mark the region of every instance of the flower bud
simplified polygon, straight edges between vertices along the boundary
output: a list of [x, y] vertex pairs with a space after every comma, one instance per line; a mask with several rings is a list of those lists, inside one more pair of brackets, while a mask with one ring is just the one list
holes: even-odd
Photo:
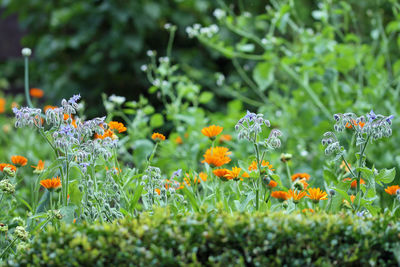
[[23, 48], [21, 51], [21, 52], [24, 57], [28, 57], [31, 56], [32, 51], [31, 50], [30, 48]]

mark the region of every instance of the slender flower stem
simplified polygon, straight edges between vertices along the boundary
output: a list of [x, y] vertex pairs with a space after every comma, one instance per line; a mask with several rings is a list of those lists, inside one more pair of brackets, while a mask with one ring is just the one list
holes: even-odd
[[349, 170], [353, 177], [354, 178], [358, 177], [354, 174], [354, 173], [350, 167], [348, 163], [342, 154], [342, 159], [346, 166]]
[[27, 103], [30, 108], [33, 108], [33, 105], [31, 101], [29, 90], [29, 57], [27, 56], [25, 56], [25, 78], [24, 82], [25, 86], [25, 95]]
[[5, 254], [11, 246], [15, 243], [18, 238], [16, 238], [18, 237], [14, 238], [12, 242], [6, 247], [0, 256], [0, 259], [2, 259]]
[[[370, 140], [370, 135], [368, 135], [367, 139], [361, 151], [359, 161], [358, 167], [361, 168], [363, 157], [366, 147], [368, 144], [369, 138]], [[360, 190], [360, 184], [361, 172], [359, 169], [357, 177], [357, 186], [356, 195]]]
[[288, 161], [285, 161], [286, 173], [287, 171], [288, 179], [288, 183], [290, 187], [291, 185], [291, 173], [288, 163]]

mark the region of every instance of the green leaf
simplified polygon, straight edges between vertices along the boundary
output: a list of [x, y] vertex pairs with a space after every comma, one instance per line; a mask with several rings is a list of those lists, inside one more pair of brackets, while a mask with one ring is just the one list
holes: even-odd
[[199, 101], [201, 104], [205, 104], [209, 102], [213, 99], [214, 95], [213, 93], [206, 91], [204, 92], [202, 92], [199, 97]]
[[81, 193], [78, 187], [78, 180], [71, 182], [68, 187], [68, 190], [70, 198], [70, 203], [75, 204], [73, 205], [79, 206], [81, 202], [83, 195], [82, 191]]
[[199, 211], [199, 207], [196, 199], [193, 193], [186, 188], [188, 187], [185, 187], [181, 190], [183, 191], [185, 195], [188, 199], [191, 205], [194, 210], [194, 211], [198, 212]]
[[275, 66], [268, 62], [261, 62], [263, 63], [258, 63], [253, 72], [253, 78], [261, 91], [265, 91], [272, 83], [274, 79], [274, 74]]
[[351, 200], [351, 199], [347, 192], [338, 188], [335, 188], [335, 191], [340, 195], [346, 200], [350, 203], [352, 203]]
[[75, 212], [76, 206], [74, 205], [68, 205], [70, 206], [65, 206], [61, 208], [60, 207], [60, 212], [62, 216], [62, 221], [66, 222], [71, 224], [75, 218]]
[[150, 123], [151, 127], [156, 128], [161, 127], [164, 123], [164, 119], [162, 115], [158, 113], [157, 113], [153, 115], [152, 116], [150, 120]]
[[373, 170], [366, 167], [359, 167], [361, 168], [356, 168], [356, 170], [361, 172], [361, 177], [369, 183], [367, 184], [371, 184], [374, 183], [374, 174]]
[[135, 190], [134, 196], [133, 197], [130, 203], [130, 205], [129, 210], [133, 211], [135, 208], [141, 196], [143, 190], [143, 186], [142, 185], [138, 185]]
[[375, 178], [376, 182], [381, 185], [383, 184], [381, 183], [386, 183], [386, 184], [390, 183], [394, 180], [396, 172], [395, 168], [391, 168], [393, 169], [382, 169]]
[[50, 192], [46, 189], [44, 194], [42, 196], [39, 202], [39, 204], [35, 213], [45, 212], [45, 209], [48, 204], [49, 206], [50, 198]]

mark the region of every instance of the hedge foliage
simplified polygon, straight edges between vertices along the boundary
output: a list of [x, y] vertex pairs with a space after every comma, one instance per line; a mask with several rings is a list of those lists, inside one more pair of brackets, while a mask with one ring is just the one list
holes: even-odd
[[146, 214], [140, 215], [137, 219], [120, 221], [112, 224], [88, 225], [64, 225], [58, 230], [50, 228], [34, 238], [31, 248], [8, 262], [9, 266], [81, 266], [201, 266], [302, 266], [373, 266], [398, 265], [400, 260], [400, 223], [391, 221], [385, 217], [361, 218], [352, 215], [302, 214], [292, 214], [276, 213], [264, 214], [260, 213], [251, 215], [244, 213], [227, 214], [223, 213], [182, 215], [174, 216], [162, 209], [152, 215]]

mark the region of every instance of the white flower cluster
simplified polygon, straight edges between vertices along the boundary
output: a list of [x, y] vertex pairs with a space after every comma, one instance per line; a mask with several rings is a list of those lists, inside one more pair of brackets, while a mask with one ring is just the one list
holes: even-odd
[[186, 33], [188, 34], [189, 38], [193, 38], [199, 36], [204, 36], [208, 38], [210, 38], [212, 37], [219, 32], [219, 28], [217, 25], [213, 24], [207, 27], [203, 27], [199, 24], [195, 24], [192, 26], [188, 26], [186, 29]]

